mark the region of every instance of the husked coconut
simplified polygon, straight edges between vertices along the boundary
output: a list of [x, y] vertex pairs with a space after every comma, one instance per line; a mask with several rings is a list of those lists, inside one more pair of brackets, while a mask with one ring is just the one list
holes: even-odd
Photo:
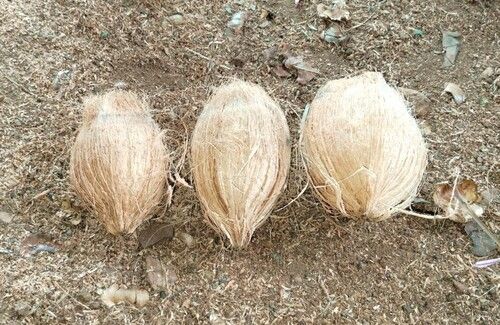
[[204, 209], [206, 218], [212, 227], [227, 236], [234, 247], [245, 247], [250, 241], [253, 233], [269, 216], [278, 197], [284, 188], [290, 164], [290, 135], [284, 114], [279, 107], [260, 86], [242, 81], [235, 81], [217, 89], [215, 93], [205, 106], [203, 111], [199, 117], [192, 138], [192, 156], [193, 174], [196, 191]]
[[151, 217], [170, 190], [167, 181], [169, 159], [167, 151], [163, 143], [163, 134], [150, 115], [147, 104], [130, 91], [115, 90], [100, 96], [91, 97], [85, 100], [82, 125], [72, 149], [70, 165], [70, 181], [76, 193], [84, 203], [92, 209], [111, 234], [131, 233], [144, 221]]
[[415, 119], [411, 116], [403, 98], [394, 88], [388, 85], [380, 73], [367, 72], [358, 76], [330, 81], [319, 90], [310, 107], [303, 126], [301, 138], [301, 151], [309, 177], [315, 191], [328, 210], [338, 210], [344, 215], [354, 218], [364, 218], [372, 220], [382, 220], [407, 207], [412, 201], [418, 190], [427, 162], [427, 152], [423, 137]]

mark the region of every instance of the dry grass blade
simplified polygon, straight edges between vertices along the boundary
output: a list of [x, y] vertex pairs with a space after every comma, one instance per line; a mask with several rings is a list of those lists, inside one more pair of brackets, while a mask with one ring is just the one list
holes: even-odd
[[207, 104], [199, 118], [192, 136], [192, 152], [193, 174], [196, 191], [204, 208], [206, 218], [213, 227], [227, 236], [233, 246], [242, 247], [249, 243], [253, 233], [268, 217], [278, 197], [285, 185], [290, 162], [290, 143], [288, 127], [284, 115], [277, 104], [271, 99], [261, 87], [241, 81], [235, 81], [219, 88]]

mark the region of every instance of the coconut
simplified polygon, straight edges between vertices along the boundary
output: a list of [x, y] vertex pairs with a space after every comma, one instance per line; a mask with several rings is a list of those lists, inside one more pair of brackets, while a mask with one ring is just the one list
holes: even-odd
[[90, 97], [84, 101], [83, 122], [72, 149], [70, 165], [70, 181], [76, 193], [84, 203], [92, 209], [111, 234], [131, 233], [144, 221], [151, 217], [156, 210], [166, 194], [171, 192], [167, 180], [169, 161], [167, 151], [163, 143], [163, 134], [150, 115], [147, 104], [131, 92], [116, 90], [101, 96]]
[[376, 221], [385, 219], [409, 206], [417, 193], [427, 162], [427, 150], [420, 130], [415, 119], [411, 115], [404, 99], [395, 89], [388, 85], [380, 73], [367, 72], [358, 76], [330, 81], [320, 89], [310, 106], [304, 121], [301, 136], [301, 152], [311, 184], [324, 205], [329, 211], [339, 210], [343, 215], [355, 218], [363, 218]]
[[229, 238], [231, 245], [241, 247], [248, 245], [254, 232], [269, 216], [278, 197], [284, 188], [289, 169], [291, 148], [288, 128], [285, 117], [280, 108], [260, 86], [237, 80], [217, 89], [199, 117], [193, 133], [191, 150], [194, 182], [197, 193], [205, 212], [206, 219], [211, 226]]

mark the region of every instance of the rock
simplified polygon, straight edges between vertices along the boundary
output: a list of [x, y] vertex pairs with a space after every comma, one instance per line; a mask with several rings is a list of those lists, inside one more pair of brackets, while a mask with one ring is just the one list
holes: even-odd
[[20, 245], [20, 252], [22, 256], [30, 256], [40, 252], [54, 253], [63, 248], [60, 244], [56, 243], [49, 237], [43, 234], [32, 234], [23, 239]]
[[86, 291], [81, 291], [77, 296], [78, 300], [80, 300], [82, 302], [87, 303], [93, 300], [92, 295], [90, 292]]
[[466, 223], [464, 228], [466, 232], [469, 236], [472, 241], [472, 251], [474, 255], [482, 257], [484, 256], [488, 256], [495, 252], [496, 248], [496, 242], [488, 236], [475, 221], [472, 220]]
[[127, 83], [123, 81], [117, 81], [116, 83], [115, 81], [114, 88], [121, 90], [128, 90], [129, 88], [129, 87], [128, 83]]
[[168, 17], [168, 21], [172, 24], [175, 25], [179, 25], [184, 23], [184, 16], [181, 14], [179, 12]]
[[71, 78], [72, 72], [69, 70], [60, 70], [56, 75], [53, 80], [52, 85], [55, 90], [59, 90], [63, 84], [68, 83]]
[[147, 278], [152, 288], [156, 290], [160, 290], [167, 289], [176, 282], [178, 278], [176, 272], [169, 266], [164, 265], [160, 260], [156, 258], [151, 256], [146, 256], [146, 270]]
[[494, 74], [494, 69], [492, 67], [488, 67], [481, 73], [480, 77], [481, 79], [486, 80], [490, 79]]
[[13, 215], [10, 213], [4, 211], [0, 211], [0, 222], [3, 223], [7, 224], [10, 223], [13, 219]]
[[25, 317], [31, 314], [31, 304], [28, 304], [30, 303], [23, 301], [19, 301], [21, 302], [17, 302], [14, 306], [14, 310], [16, 314], [20, 317]]
[[469, 292], [467, 291], [469, 291], [466, 285], [465, 285], [460, 282], [453, 279], [452, 281], [454, 286], [458, 293], [464, 294]]

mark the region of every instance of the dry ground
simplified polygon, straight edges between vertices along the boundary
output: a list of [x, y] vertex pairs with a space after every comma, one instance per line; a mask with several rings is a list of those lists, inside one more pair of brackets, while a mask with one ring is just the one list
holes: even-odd
[[[107, 89], [120, 80], [147, 96], [156, 119], [167, 132], [177, 160], [186, 137], [184, 125], [191, 131], [201, 108], [213, 88], [235, 75], [260, 84], [279, 102], [287, 116], [296, 144], [299, 116], [324, 81], [367, 70], [380, 70], [392, 84], [424, 91], [432, 100], [430, 113], [422, 119], [430, 152], [430, 161], [420, 196], [428, 198], [436, 181], [449, 180], [456, 168], [486, 189], [499, 186], [499, 98], [492, 81], [478, 78], [487, 66], [499, 72], [500, 8], [499, 1], [433, 0], [347, 1], [352, 20], [345, 27], [366, 23], [349, 32], [350, 38], [343, 46], [328, 45], [317, 36], [325, 25], [316, 15], [316, 1], [305, 0], [300, 8], [295, 8], [292, 0], [257, 1], [256, 10], [248, 9], [249, 17], [241, 34], [232, 35], [224, 31], [230, 15], [224, 8], [226, 1], [84, 1], [0, 0], [0, 208], [16, 215], [12, 223], [0, 225], [0, 323], [104, 324], [199, 323], [227, 324], [250, 323], [500, 323], [498, 268], [477, 270], [471, 266], [478, 258], [471, 254], [471, 244], [461, 225], [446, 221], [435, 222], [402, 216], [380, 223], [356, 222], [327, 216], [310, 192], [274, 215], [255, 235], [250, 247], [244, 251], [231, 251], [202, 220], [199, 205], [191, 189], [177, 188], [171, 210], [155, 219], [175, 224], [177, 234], [188, 233], [196, 239], [193, 247], [187, 247], [177, 236], [171, 241], [140, 251], [135, 236], [116, 238], [106, 233], [91, 214], [83, 210], [71, 192], [67, 182], [68, 154], [80, 121], [80, 105], [83, 97]], [[321, 75], [306, 86], [270, 74], [261, 51], [283, 43], [321, 71]], [[113, 283], [149, 290], [151, 301], [144, 309], [122, 304], [109, 309], [100, 302], [99, 293]], [[157, 256], [177, 272], [178, 282], [161, 294], [151, 289], [146, 279], [144, 259], [149, 255]], [[65, 248], [53, 254], [43, 252], [30, 257], [19, 255], [19, 243], [32, 232], [50, 235]], [[456, 30], [463, 34], [463, 46], [454, 68], [442, 69], [441, 30]], [[295, 152], [293, 169], [288, 188], [277, 206], [284, 206], [298, 194], [306, 182]], [[469, 98], [460, 107], [441, 94], [445, 81], [460, 84]], [[498, 228], [498, 206], [492, 206], [485, 217], [490, 227]], [[261, 28], [263, 8], [276, 16], [269, 26]], [[174, 24], [166, 18], [177, 12], [183, 13], [183, 24]], [[69, 69], [57, 85], [52, 84], [56, 74]], [[425, 31], [423, 37], [414, 37], [412, 27]], [[189, 181], [189, 163], [180, 172]], [[228, 0], [233, 9], [244, 8]]]

